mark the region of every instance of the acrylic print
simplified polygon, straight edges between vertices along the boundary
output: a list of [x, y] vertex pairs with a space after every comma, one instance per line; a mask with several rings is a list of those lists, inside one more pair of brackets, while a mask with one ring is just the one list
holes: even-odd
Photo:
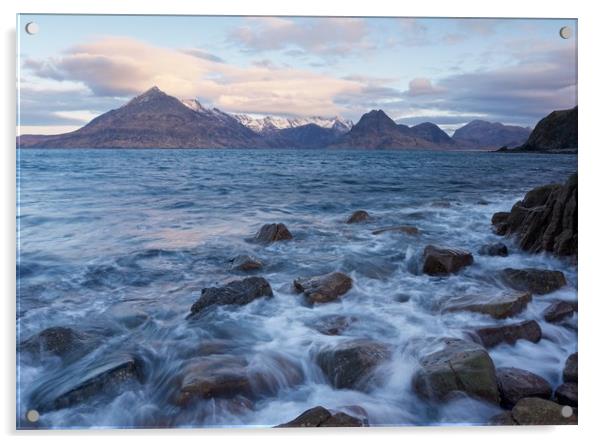
[[484, 19], [22, 15], [18, 17], [17, 398], [17, 428], [338, 427], [577, 424], [577, 21], [573, 19]]

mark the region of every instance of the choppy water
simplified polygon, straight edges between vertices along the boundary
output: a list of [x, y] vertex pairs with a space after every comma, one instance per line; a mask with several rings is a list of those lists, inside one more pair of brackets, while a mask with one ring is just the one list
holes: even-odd
[[[441, 304], [455, 295], [501, 290], [494, 273], [503, 268], [530, 266], [564, 270], [570, 285], [554, 294], [536, 298], [523, 313], [510, 321], [537, 319], [545, 336], [538, 345], [523, 341], [494, 348], [490, 353], [496, 365], [515, 366], [536, 372], [557, 386], [565, 358], [577, 348], [577, 317], [560, 327], [544, 322], [541, 313], [551, 299], [576, 299], [576, 267], [548, 256], [521, 253], [511, 242], [509, 258], [477, 256], [480, 245], [501, 240], [491, 232], [490, 217], [496, 211], [507, 210], [533, 186], [565, 180], [576, 168], [575, 156], [501, 155], [485, 153], [166, 150], [20, 150], [19, 157], [18, 338], [19, 342], [50, 326], [71, 326], [96, 338], [96, 349], [72, 363], [48, 356], [38, 362], [20, 353], [17, 398], [19, 422], [30, 405], [31, 396], [42, 386], [62, 387], [86, 369], [107, 362], [117, 353], [134, 353], [145, 361], [145, 383], [125, 385], [118, 394], [100, 395], [81, 405], [43, 414], [41, 427], [270, 426], [291, 420], [304, 410], [319, 404], [335, 410], [356, 404], [366, 409], [371, 425], [480, 424], [498, 410], [470, 398], [433, 406], [420, 400], [411, 391], [410, 382], [416, 363], [415, 339], [430, 336], [463, 336], [468, 327], [501, 322], [474, 313], [441, 313]], [[242, 406], [213, 399], [187, 410], [171, 404], [180, 371], [217, 338], [220, 347], [251, 359], [252, 364], [274, 378], [271, 392], [253, 404]], [[371, 338], [394, 346], [393, 358], [379, 370], [381, 378], [368, 392], [331, 389], [314, 360], [318, 348], [351, 338]], [[229, 259], [240, 253], [258, 256], [267, 265], [260, 274], [269, 280], [276, 296], [241, 307], [221, 307], [212, 310], [198, 322], [184, 320], [201, 289], [245, 275], [229, 270]], [[334, 271], [346, 271], [354, 280], [353, 289], [338, 302], [310, 308], [291, 289], [292, 279]], [[423, 247], [431, 243], [465, 248], [475, 253], [475, 264], [456, 276], [440, 279], [420, 274], [420, 258]], [[246, 241], [263, 223], [285, 222], [296, 239], [263, 247]], [[311, 327], [318, 317], [329, 314], [345, 314], [358, 319], [340, 336], [324, 336]], [[372, 229], [401, 224], [417, 226], [423, 235], [416, 237], [395, 233], [372, 235]], [[356, 209], [368, 210], [375, 219], [367, 224], [345, 225], [344, 220]], [[283, 357], [303, 374], [301, 380], [287, 380], [278, 364]]]

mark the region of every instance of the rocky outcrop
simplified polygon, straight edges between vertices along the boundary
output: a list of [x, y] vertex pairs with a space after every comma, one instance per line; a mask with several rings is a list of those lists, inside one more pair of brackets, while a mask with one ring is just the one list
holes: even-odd
[[578, 353], [573, 353], [567, 358], [563, 372], [563, 378], [564, 382], [571, 382], [578, 383]]
[[465, 250], [434, 246], [429, 244], [424, 250], [423, 255], [424, 259], [423, 272], [430, 275], [435, 276], [450, 275], [448, 274], [456, 273], [463, 268], [472, 264], [474, 260], [472, 254]]
[[363, 210], [359, 210], [357, 211], [356, 211], [348, 218], [346, 222], [347, 224], [351, 224], [363, 222], [367, 221], [370, 217], [369, 213]]
[[552, 395], [552, 389], [549, 383], [542, 377], [528, 371], [516, 368], [508, 367], [501, 367], [496, 369], [496, 373], [501, 399], [501, 406], [508, 408], [512, 408], [521, 398], [536, 397], [545, 399], [549, 399]]
[[443, 312], [468, 311], [485, 314], [497, 319], [503, 319], [514, 316], [523, 311], [532, 299], [531, 293], [508, 293], [504, 294], [469, 296], [463, 296], [452, 299], [443, 306]]
[[576, 152], [578, 148], [578, 108], [575, 107], [571, 109], [554, 111], [538, 122], [526, 142], [520, 148], [520, 150], [527, 151], [535, 151], [539, 152], [544, 151], [556, 151], [561, 152], [565, 151]]
[[297, 279], [293, 282], [293, 286], [296, 292], [303, 293], [307, 301], [311, 303], [324, 303], [333, 301], [346, 293], [352, 288], [353, 282], [351, 278], [343, 273], [339, 272], [333, 272], [328, 274], [324, 275], [307, 278], [301, 278]]
[[547, 322], [554, 323], [560, 323], [565, 319], [572, 316], [573, 314], [577, 312], [577, 302], [560, 301], [556, 301], [551, 304], [544, 310], [543, 314], [544, 318]]
[[238, 255], [230, 260], [231, 265], [231, 269], [235, 271], [253, 271], [261, 269], [263, 267], [263, 263], [258, 259], [252, 256], [248, 255]]
[[484, 400], [499, 405], [500, 399], [497, 384], [494, 364], [486, 350], [478, 344], [458, 339], [444, 339], [443, 344], [443, 349], [419, 358], [420, 368], [414, 376], [412, 382], [415, 392], [424, 398], [444, 400], [455, 392], [463, 392], [470, 396]]
[[255, 236], [255, 241], [262, 243], [269, 243], [279, 241], [290, 240], [294, 238], [286, 226], [282, 223], [274, 223], [272, 224], [267, 224], [262, 226]]
[[535, 397], [521, 398], [511, 411], [512, 418], [517, 425], [573, 425], [577, 424], [577, 418], [573, 412], [567, 411], [568, 415], [563, 415], [563, 406], [551, 401]]
[[402, 225], [400, 226], [396, 226], [379, 229], [372, 231], [372, 234], [377, 235], [389, 232], [394, 233], [400, 233], [413, 236], [417, 236], [420, 235], [420, 230], [415, 227], [407, 225]]
[[560, 271], [530, 268], [522, 269], [517, 269], [507, 268], [502, 271], [501, 276], [505, 284], [518, 291], [527, 291], [539, 295], [547, 294], [555, 291], [561, 288], [567, 284], [564, 274]]
[[478, 251], [479, 255], [491, 256], [495, 256], [508, 257], [508, 250], [506, 245], [502, 243], [492, 243], [494, 244], [483, 245]]
[[333, 414], [328, 410], [321, 406], [317, 406], [304, 412], [296, 418], [289, 422], [282, 424], [276, 427], [361, 427], [365, 425], [362, 420], [342, 412], [338, 412]]
[[348, 388], [363, 389], [376, 368], [390, 357], [391, 353], [389, 347], [381, 343], [369, 340], [349, 340], [332, 347], [327, 347], [319, 351], [316, 358], [317, 364], [322, 370], [333, 387], [338, 388]]
[[500, 235], [511, 235], [516, 237], [519, 245], [523, 250], [531, 252], [548, 252], [558, 256], [577, 256], [578, 205], [577, 182], [577, 174], [573, 174], [564, 185], [548, 185], [536, 188], [528, 192], [523, 200], [516, 203], [509, 213], [497, 213], [491, 218], [496, 233]]
[[189, 316], [193, 316], [214, 305], [245, 305], [261, 297], [272, 297], [273, 293], [269, 283], [264, 277], [251, 277], [241, 280], [233, 281], [221, 287], [212, 287], [203, 289], [200, 298], [192, 305]]
[[570, 382], [561, 384], [555, 391], [555, 400], [562, 405], [567, 405], [573, 407], [578, 407], [578, 384], [576, 383]]
[[542, 335], [542, 331], [538, 323], [533, 320], [523, 322], [498, 326], [490, 326], [478, 328], [475, 332], [483, 345], [488, 348], [504, 343], [513, 345], [519, 340], [526, 340], [535, 343], [540, 342]]

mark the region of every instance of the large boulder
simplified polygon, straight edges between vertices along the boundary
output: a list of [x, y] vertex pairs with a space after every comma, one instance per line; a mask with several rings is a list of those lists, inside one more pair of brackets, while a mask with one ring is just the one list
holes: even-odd
[[443, 349], [419, 358], [420, 368], [413, 376], [412, 385], [416, 393], [424, 398], [443, 400], [457, 392], [463, 392], [470, 396], [484, 400], [499, 405], [500, 399], [497, 384], [494, 364], [486, 350], [481, 346], [475, 343], [457, 339], [443, 339]]
[[484, 346], [488, 348], [493, 347], [499, 344], [504, 343], [514, 345], [516, 341], [521, 339], [536, 343], [540, 341], [542, 336], [542, 331], [538, 323], [532, 320], [512, 324], [488, 326], [478, 328], [475, 332]]
[[307, 278], [302, 278], [296, 279], [293, 283], [294, 290], [299, 293], [303, 293], [308, 302], [313, 303], [321, 303], [330, 302], [335, 300], [346, 293], [352, 288], [353, 282], [351, 278], [343, 273], [339, 272], [333, 272], [328, 274]]
[[531, 293], [505, 293], [503, 294], [496, 294], [476, 296], [462, 296], [458, 298], [453, 298], [443, 306], [443, 310], [448, 312], [461, 311], [468, 311], [485, 314], [497, 319], [503, 319], [514, 316], [523, 311], [532, 299]]
[[520, 247], [525, 251], [536, 252], [549, 252], [559, 256], [577, 256], [577, 174], [573, 174], [564, 185], [547, 185], [536, 188], [528, 192], [523, 200], [516, 203], [509, 213], [495, 213], [492, 219], [496, 234], [516, 236]]
[[370, 340], [351, 340], [340, 343], [338, 345], [324, 348], [318, 352], [316, 359], [318, 365], [322, 370], [334, 388], [354, 388], [359, 389], [363, 388], [370, 377], [379, 365], [390, 358], [391, 354], [390, 348], [384, 344]]
[[531, 268], [519, 269], [506, 268], [501, 273], [502, 279], [508, 286], [518, 291], [527, 291], [539, 295], [548, 294], [561, 288], [567, 284], [564, 274], [560, 271]]
[[233, 281], [221, 287], [212, 287], [203, 289], [200, 297], [192, 306], [190, 316], [193, 316], [214, 305], [244, 305], [262, 297], [272, 297], [273, 293], [269, 283], [264, 277], [251, 277], [241, 280]]
[[447, 275], [452, 273], [456, 273], [461, 269], [472, 264], [474, 260], [472, 254], [465, 250], [442, 247], [432, 245], [428, 245], [424, 250], [423, 255], [424, 259], [423, 272], [434, 276]]
[[501, 367], [496, 369], [496, 373], [501, 399], [502, 406], [508, 408], [512, 408], [520, 399], [530, 397], [537, 397], [549, 400], [552, 394], [552, 389], [549, 383], [542, 377], [528, 371], [511, 367]]
[[364, 422], [360, 419], [342, 412], [338, 412], [333, 414], [328, 410], [321, 406], [317, 406], [306, 411], [291, 421], [277, 426], [278, 427], [360, 427], [364, 426]]
[[293, 239], [292, 235], [286, 226], [282, 223], [274, 223], [272, 224], [266, 224], [262, 226], [255, 236], [255, 241], [263, 243], [269, 243], [278, 241], [289, 240]]
[[235, 271], [246, 271], [244, 272], [260, 270], [263, 266], [263, 263], [258, 259], [252, 256], [248, 255], [238, 255], [230, 260], [231, 265], [231, 269]]
[[561, 384], [555, 391], [555, 397], [558, 403], [562, 405], [567, 405], [573, 407], [578, 407], [578, 384], [576, 383], [570, 382]]
[[[573, 425], [577, 424], [577, 420], [576, 415], [565, 408], [563, 412], [563, 406], [551, 401], [536, 397], [527, 397], [519, 400], [512, 410], [512, 417], [518, 425]], [[566, 410], [567, 415], [563, 414]]]
[[578, 383], [578, 352], [572, 354], [567, 358], [563, 372], [563, 382], [571, 382]]
[[551, 304], [544, 310], [543, 314], [544, 318], [547, 322], [554, 323], [558, 323], [562, 322], [565, 318], [570, 317], [577, 311], [577, 302], [560, 301], [556, 301]]
[[369, 213], [363, 210], [359, 210], [357, 211], [356, 211], [348, 218], [346, 222], [347, 224], [351, 224], [363, 222], [367, 221], [370, 217]]

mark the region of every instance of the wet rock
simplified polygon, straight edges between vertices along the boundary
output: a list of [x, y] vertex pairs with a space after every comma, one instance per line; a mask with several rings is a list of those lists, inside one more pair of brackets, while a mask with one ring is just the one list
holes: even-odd
[[502, 367], [496, 369], [496, 373], [501, 399], [501, 406], [508, 408], [512, 408], [521, 398], [536, 397], [546, 399], [550, 399], [552, 393], [552, 389], [549, 383], [543, 378], [535, 374], [525, 370], [511, 367]]
[[285, 225], [281, 223], [275, 224], [267, 224], [262, 226], [255, 236], [256, 242], [269, 243], [278, 241], [289, 240], [293, 239], [293, 236]]
[[507, 293], [505, 294], [474, 296], [463, 296], [452, 299], [444, 305], [443, 310], [447, 312], [462, 311], [469, 311], [479, 313], [486, 314], [496, 319], [503, 319], [514, 316], [523, 311], [532, 299], [531, 293]]
[[562, 383], [555, 391], [555, 397], [558, 403], [562, 405], [567, 405], [573, 407], [578, 407], [578, 387], [577, 383]]
[[541, 295], [550, 293], [559, 289], [567, 284], [564, 274], [560, 271], [548, 270], [532, 268], [518, 269], [507, 268], [502, 271], [502, 279], [508, 286], [518, 291], [528, 291], [532, 293]]
[[355, 212], [347, 219], [346, 223], [349, 224], [358, 223], [367, 221], [370, 217], [369, 213], [363, 210], [359, 210]]
[[319, 427], [361, 427], [365, 425], [362, 420], [358, 418], [354, 417], [343, 412], [339, 412], [334, 414], [329, 418], [325, 421], [320, 424]]
[[500, 426], [511, 426], [518, 425], [514, 419], [510, 411], [506, 411], [492, 417], [489, 421], [489, 425]]
[[516, 203], [509, 213], [495, 213], [492, 220], [496, 233], [502, 235], [515, 235], [521, 248], [526, 251], [535, 252], [550, 252], [558, 256], [577, 256], [577, 203], [578, 199], [577, 184], [577, 174], [573, 174], [563, 185], [552, 184], [538, 187], [528, 192], [523, 200]]
[[395, 294], [394, 300], [400, 303], [404, 303], [408, 302], [411, 298], [412, 297], [408, 294], [397, 294], [396, 296]]
[[399, 226], [388, 227], [372, 231], [372, 234], [377, 235], [389, 232], [394, 233], [400, 233], [413, 236], [417, 236], [420, 235], [420, 230], [414, 226], [404, 225]]
[[492, 244], [483, 245], [478, 251], [480, 255], [491, 256], [497, 256], [508, 257], [508, 250], [506, 245], [502, 243], [494, 243]]
[[415, 374], [412, 380], [412, 385], [415, 392], [423, 398], [444, 400], [456, 392], [463, 392], [470, 396], [494, 403], [499, 404], [500, 399], [497, 384], [494, 365], [486, 350], [478, 344], [458, 339], [445, 339], [443, 349], [419, 358], [420, 368]]
[[257, 396], [275, 396], [281, 389], [293, 387], [301, 384], [304, 380], [304, 376], [303, 367], [300, 362], [294, 360], [283, 354], [275, 352], [266, 352], [259, 355], [255, 355], [250, 361], [247, 369], [253, 393]]
[[303, 293], [308, 302], [315, 303], [321, 303], [330, 302], [335, 300], [346, 293], [351, 289], [353, 284], [351, 278], [343, 273], [339, 272], [334, 272], [324, 275], [307, 278], [300, 278], [295, 280], [293, 284], [295, 290], [299, 293]]
[[391, 353], [389, 347], [381, 343], [369, 340], [363, 340], [362, 339], [342, 342], [335, 346], [322, 349], [317, 355], [317, 363], [327, 377], [331, 384], [336, 388], [352, 388], [361, 389], [378, 366], [385, 361], [390, 358]]
[[473, 262], [473, 257], [471, 253], [464, 250], [440, 247], [429, 245], [424, 249], [424, 259], [423, 272], [427, 274], [435, 276], [446, 275], [457, 272], [461, 269], [472, 264]]
[[209, 307], [215, 305], [244, 305], [262, 297], [272, 297], [273, 293], [269, 283], [264, 277], [250, 277], [242, 280], [233, 281], [221, 287], [212, 287], [203, 289], [200, 298], [192, 305], [190, 316], [197, 314]]
[[276, 427], [362, 427], [364, 424], [362, 420], [342, 412], [332, 413], [323, 407], [318, 406], [304, 412], [296, 418], [289, 422], [282, 424]]
[[534, 320], [531, 320], [518, 323], [496, 326], [481, 327], [475, 332], [483, 345], [487, 348], [493, 347], [501, 343], [505, 343], [513, 345], [516, 341], [521, 339], [536, 343], [540, 341], [542, 336], [542, 331], [538, 323]]
[[45, 353], [51, 354], [63, 357], [81, 348], [85, 343], [85, 335], [71, 328], [58, 326], [48, 328], [34, 335], [21, 343], [19, 348], [23, 351], [39, 356]]
[[357, 320], [355, 317], [340, 315], [327, 315], [329, 316], [324, 316], [318, 319], [314, 326], [316, 330], [325, 335], [335, 336], [339, 335], [343, 332], [353, 323]]
[[556, 301], [548, 306], [543, 313], [544, 319], [548, 322], [553, 323], [557, 323], [562, 322], [566, 318], [572, 316], [577, 310], [577, 304], [574, 302], [560, 301]]
[[577, 419], [574, 414], [567, 418], [562, 414], [563, 406], [551, 401], [535, 397], [530, 397], [519, 400], [512, 410], [512, 416], [518, 425], [564, 425], [577, 424]]
[[571, 382], [578, 383], [578, 353], [573, 353], [567, 358], [563, 372], [563, 382]]
[[230, 260], [231, 264], [231, 269], [237, 271], [253, 271], [261, 269], [263, 267], [263, 263], [258, 259], [252, 256], [248, 255], [239, 255]]

